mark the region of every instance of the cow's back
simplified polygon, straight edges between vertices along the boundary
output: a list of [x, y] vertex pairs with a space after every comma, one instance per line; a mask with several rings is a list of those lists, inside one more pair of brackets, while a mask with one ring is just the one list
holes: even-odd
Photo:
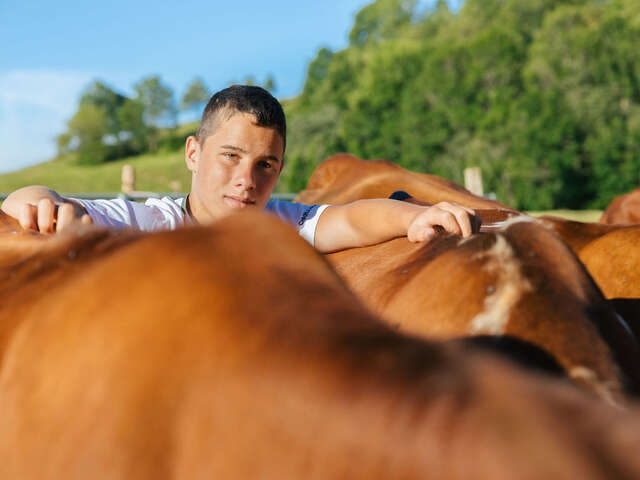
[[601, 223], [610, 224], [640, 224], [640, 188], [636, 188], [635, 190], [626, 194], [616, 197], [605, 210], [600, 220]]
[[[520, 217], [501, 230], [461, 240], [453, 236], [441, 236], [426, 244], [412, 244], [404, 238], [365, 248], [348, 250], [329, 255], [331, 263], [363, 301], [399, 329], [430, 338], [442, 339], [468, 335], [512, 335], [541, 347], [553, 354], [570, 376], [605, 398], [619, 395], [622, 383], [627, 382], [633, 391], [640, 385], [640, 371], [637, 366], [640, 355], [638, 344], [625, 328], [580, 263], [560, 239], [528, 217]], [[622, 365], [625, 374], [621, 374], [618, 365]]]
[[607, 298], [640, 298], [640, 225], [613, 225], [598, 223], [586, 223], [567, 220], [554, 217], [541, 217], [539, 221], [558, 234], [572, 249], [576, 253]]
[[589, 243], [580, 253], [580, 258], [603, 291], [607, 298], [640, 298], [640, 225], [614, 231], [600, 237]]
[[640, 438], [637, 413], [622, 413], [592, 401], [569, 387], [524, 374], [483, 355], [462, 356], [459, 352], [398, 334], [381, 324], [357, 303], [326, 264], [291, 230], [265, 217], [245, 215], [228, 219], [211, 228], [196, 228], [139, 237], [82, 269], [50, 295], [45, 291], [31, 303], [10, 345], [0, 372], [0, 472], [3, 478], [249, 478], [446, 478], [638, 478], [640, 463], [635, 451]]
[[337, 154], [323, 161], [312, 174], [305, 189], [298, 194], [296, 201], [309, 204], [327, 203], [332, 204], [343, 204], [362, 199], [387, 198], [396, 190], [404, 190], [413, 196], [430, 203], [445, 201], [455, 202], [473, 208], [500, 208], [509, 209], [497, 202], [477, 196], [455, 183], [437, 176], [412, 172], [385, 160], [363, 160], [350, 154]]

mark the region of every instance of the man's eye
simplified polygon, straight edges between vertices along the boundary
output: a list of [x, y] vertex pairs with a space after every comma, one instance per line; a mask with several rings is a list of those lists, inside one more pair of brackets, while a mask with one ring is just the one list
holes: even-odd
[[237, 157], [237, 154], [230, 152], [225, 152], [221, 154], [226, 158], [231, 159]]
[[265, 161], [261, 161], [259, 164], [262, 168], [266, 169], [270, 169], [273, 168], [272, 164], [269, 162]]

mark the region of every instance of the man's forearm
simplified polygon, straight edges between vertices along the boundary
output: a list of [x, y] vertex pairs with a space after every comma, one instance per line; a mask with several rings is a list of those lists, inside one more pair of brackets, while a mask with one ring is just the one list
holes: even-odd
[[424, 207], [398, 201], [385, 199], [371, 199], [367, 200], [361, 200], [345, 205], [328, 207], [318, 221], [315, 245], [318, 250], [326, 252], [348, 248], [376, 244], [400, 236], [405, 236], [412, 221], [423, 211]]
[[328, 252], [349, 248], [366, 246], [383, 242], [396, 237], [407, 236], [410, 241], [427, 241], [436, 234], [435, 226], [440, 226], [447, 232], [467, 237], [479, 229], [480, 223], [473, 210], [453, 203], [444, 202], [431, 206], [422, 206], [400, 201], [385, 199], [359, 200], [343, 206], [333, 206], [326, 209], [318, 221], [315, 239], [315, 246], [319, 251]]

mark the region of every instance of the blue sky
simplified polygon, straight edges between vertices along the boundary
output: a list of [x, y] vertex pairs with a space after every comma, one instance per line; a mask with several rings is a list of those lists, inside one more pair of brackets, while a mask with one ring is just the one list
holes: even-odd
[[284, 98], [296, 95], [302, 87], [307, 65], [320, 47], [345, 48], [355, 13], [371, 0], [325, 0], [321, 2], [299, 0], [245, 1], [132, 1], [112, 0], [108, 2], [0, 0], [0, 43], [2, 52], [0, 66], [0, 173], [14, 170], [49, 159], [55, 154], [54, 137], [65, 129], [65, 123], [75, 110], [80, 91], [94, 79], [99, 79], [126, 94], [131, 93], [133, 84], [145, 76], [157, 74], [174, 89], [178, 100], [194, 76], [201, 76], [213, 91], [223, 88], [232, 81], [241, 82], [250, 74], [260, 83], [269, 74], [274, 76], [278, 89], [275, 95]]

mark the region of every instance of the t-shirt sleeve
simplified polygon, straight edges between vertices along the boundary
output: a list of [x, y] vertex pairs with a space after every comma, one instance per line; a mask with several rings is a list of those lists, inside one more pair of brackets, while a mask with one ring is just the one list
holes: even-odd
[[74, 199], [84, 207], [96, 226], [116, 229], [131, 228], [146, 231], [154, 231], [166, 229], [173, 229], [183, 224], [183, 218], [178, 205], [170, 205], [166, 199], [152, 201], [148, 200], [146, 204], [129, 201], [124, 199], [102, 200], [90, 200]]
[[267, 203], [265, 210], [274, 213], [284, 221], [292, 225], [304, 239], [308, 241], [313, 246], [315, 243], [315, 234], [317, 225], [319, 218], [323, 212], [329, 205], [308, 205], [292, 202], [282, 201], [278, 199], [273, 199]]

